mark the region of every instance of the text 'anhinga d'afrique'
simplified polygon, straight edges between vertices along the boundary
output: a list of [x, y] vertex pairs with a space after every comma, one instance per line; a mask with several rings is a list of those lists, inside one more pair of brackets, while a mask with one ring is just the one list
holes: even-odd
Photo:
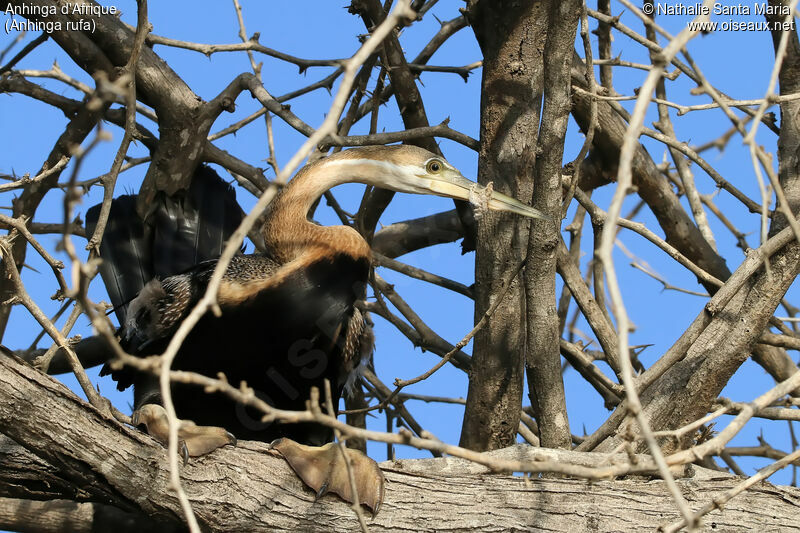
[[[331, 381], [334, 406], [338, 405], [345, 384], [372, 350], [371, 331], [355, 302], [365, 298], [371, 258], [369, 245], [355, 229], [345, 226], [324, 227], [307, 220], [309, 209], [326, 190], [343, 183], [359, 182], [400, 192], [438, 195], [467, 201], [483, 193], [488, 208], [543, 219], [542, 213], [506, 195], [486, 190], [465, 178], [444, 159], [416, 146], [369, 146], [342, 151], [303, 167], [270, 206], [262, 231], [267, 251], [263, 254], [234, 256], [217, 293], [222, 316], [205, 315], [190, 333], [174, 360], [173, 368], [215, 377], [221, 371], [234, 386], [245, 380], [263, 400], [280, 409], [303, 410], [312, 387], [323, 388], [325, 378]], [[134, 197], [115, 199], [101, 251], [105, 263], [100, 270], [121, 323], [119, 334], [123, 347], [130, 353], [143, 356], [162, 353], [179, 324], [204, 293], [224, 243], [241, 221], [241, 212], [230, 189], [209, 168], [201, 167], [185, 197], [161, 199], [145, 223], [136, 214]], [[261, 416], [219, 394], [209, 394], [197, 387], [173, 384], [172, 394], [178, 416], [202, 426], [184, 425], [179, 434], [189, 455], [201, 455], [238, 438], [273, 442], [303, 480], [319, 494], [330, 491], [350, 500], [350, 485], [337, 451], [331, 448], [332, 433], [329, 428], [311, 424], [261, 423]], [[110, 371], [121, 390], [134, 384], [135, 422], [145, 424], [150, 434], [165, 443], [167, 425], [156, 377], [128, 369]], [[374, 461], [359, 455], [354, 462], [360, 501], [377, 511], [383, 496], [383, 476]], [[88, 232], [92, 234], [100, 206], [87, 213]]]

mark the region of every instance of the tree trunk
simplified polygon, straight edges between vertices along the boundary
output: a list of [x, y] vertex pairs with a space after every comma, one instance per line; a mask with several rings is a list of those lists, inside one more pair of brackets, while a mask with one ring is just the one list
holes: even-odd
[[[468, 4], [468, 16], [483, 54], [483, 68], [478, 179], [481, 184], [493, 183], [494, 189], [524, 200], [532, 197], [536, 139], [539, 126], [542, 90], [542, 57], [547, 29], [546, 4], [527, 0], [520, 2], [473, 1]], [[506, 294], [505, 300], [475, 337], [465, 416], [461, 436], [461, 446], [477, 450], [488, 450], [506, 447], [515, 442], [523, 393], [523, 373], [525, 357], [525, 313], [522, 278], [518, 275]], [[477, 223], [475, 282], [475, 320], [479, 320], [490, 306], [493, 295], [526, 256], [529, 224], [515, 215], [496, 213], [482, 213]]]
[[537, 142], [536, 178], [533, 194], [533, 206], [550, 216], [552, 220], [532, 220], [529, 247], [529, 260], [525, 270], [526, 328], [526, 343], [527, 349], [526, 372], [531, 402], [539, 427], [541, 445], [547, 447], [571, 448], [571, 437], [567, 414], [559, 344], [560, 332], [555, 293], [556, 255], [560, 240], [562, 192], [562, 165], [564, 142], [571, 105], [570, 71], [573, 45], [582, 4], [576, 1], [550, 2], [548, 17], [549, 26], [544, 59], [544, 78], [545, 96], [541, 128]]

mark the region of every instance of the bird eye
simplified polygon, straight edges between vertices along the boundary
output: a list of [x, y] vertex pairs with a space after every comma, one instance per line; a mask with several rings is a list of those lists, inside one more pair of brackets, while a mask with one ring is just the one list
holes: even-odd
[[435, 159], [433, 159], [427, 162], [426, 169], [429, 173], [435, 174], [440, 172], [443, 168], [443, 164], [439, 161]]

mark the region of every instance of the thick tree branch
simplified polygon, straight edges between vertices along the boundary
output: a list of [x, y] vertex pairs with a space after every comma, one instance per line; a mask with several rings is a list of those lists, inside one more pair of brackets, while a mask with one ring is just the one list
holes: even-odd
[[463, 237], [463, 228], [456, 212], [452, 210], [415, 219], [395, 223], [384, 227], [375, 234], [372, 244], [374, 250], [389, 258], [395, 258], [422, 248], [455, 241]]
[[[455, 457], [382, 463], [387, 480], [386, 501], [378, 516], [368, 523], [370, 531], [388, 531], [403, 528], [416, 531], [464, 530], [487, 527], [510, 530], [534, 527], [558, 531], [573, 531], [577, 528], [606, 530], [629, 529], [631, 523], [649, 529], [679, 518], [676, 512], [662, 504], [667, 493], [662, 482], [634, 480], [592, 482], [566, 479], [530, 480], [507, 475], [488, 475], [487, 468]], [[30, 479], [47, 479], [46, 471], [54, 483], [47, 495], [80, 502], [102, 502], [129, 513], [142, 511], [166, 526], [179, 524], [180, 507], [173, 493], [168, 488], [165, 450], [150, 437], [104, 418], [54, 380], [11, 358], [0, 355], [0, 429], [23, 446], [4, 441], [2, 465], [25, 465], [31, 469]], [[235, 448], [222, 448], [207, 456], [191, 460], [182, 470], [182, 482], [201, 523], [211, 531], [232, 530], [263, 531], [288, 530], [319, 531], [351, 531], [358, 526], [351, 509], [334, 495], [316, 501], [282, 459], [271, 454], [263, 443], [242, 442]], [[796, 502], [800, 500], [800, 490], [786, 487], [761, 486], [751, 489], [730, 501], [722, 514], [714, 513], [708, 517], [719, 527], [790, 529], [796, 523]], [[496, 452], [498, 458], [529, 461], [536, 458], [594, 466], [627, 461], [626, 456], [579, 454], [516, 447]], [[702, 475], [682, 482], [691, 503], [698, 507], [736, 485], [737, 477]], [[8, 496], [5, 482], [0, 497], [22, 498], [20, 491]], [[79, 496], [70, 487], [74, 482], [82, 491]], [[638, 496], [635, 500], [628, 497], [633, 490]]]

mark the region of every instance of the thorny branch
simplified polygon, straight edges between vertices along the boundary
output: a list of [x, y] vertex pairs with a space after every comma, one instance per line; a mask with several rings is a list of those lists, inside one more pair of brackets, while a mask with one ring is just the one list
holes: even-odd
[[[581, 255], [582, 224], [572, 223], [574, 250], [558, 241], [556, 269], [566, 285], [557, 311], [562, 324], [574, 308], [574, 327], [584, 329], [598, 348], [560, 338], [560, 353], [614, 413], [586, 440], [573, 436], [582, 451], [617, 433], [630, 451], [634, 442], [645, 442], [651, 455], [594, 467], [546, 461], [496, 459], [440, 441], [418, 423], [405, 403], [408, 399], [463, 404], [464, 400], [407, 393], [405, 388], [430, 378], [446, 364], [472, 372], [472, 359], [463, 349], [503, 298], [507, 285], [499, 285], [492, 306], [459, 343], [451, 345], [388, 282], [375, 277], [374, 300], [358, 305], [386, 319], [415, 345], [431, 350], [442, 358], [426, 372], [413, 379], [397, 379], [390, 390], [372, 370], [365, 375], [374, 405], [359, 411], [384, 410], [390, 427], [395, 419], [406, 428], [382, 433], [344, 424], [329, 411], [281, 412], [256, 398], [251, 389], [169, 368], [182, 341], [204, 312], [218, 312], [214, 294], [226, 265], [278, 189], [313, 150], [412, 141], [435, 148], [434, 139], [447, 139], [476, 152], [482, 148], [477, 134], [451, 128], [448, 119], [429, 127], [420, 91], [415, 98], [410, 88], [423, 77], [454, 73], [464, 78], [483, 64], [472, 56], [454, 66], [427, 64], [445, 41], [468, 24], [465, 15], [444, 22], [415, 58], [405, 58], [395, 31], [414, 21], [406, 1], [385, 17], [378, 2], [357, 2], [371, 35], [352, 58], [308, 59], [263, 46], [259, 32], [247, 37], [241, 5], [235, 0], [240, 44], [200, 44], [151, 34], [144, 0], [139, 2], [138, 21], [120, 61], [105, 44], [86, 37], [67, 51], [87, 50], [87, 65], [103, 66], [93, 88], [55, 63], [48, 68], [18, 68], [50, 37], [44, 32], [14, 53], [22, 35], [0, 51], [0, 86], [5, 93], [27, 96], [62, 111], [71, 122], [39, 171], [21, 176], [4, 167], [0, 192], [14, 210], [11, 215], [0, 215], [0, 227], [10, 232], [1, 240], [4, 327], [12, 304], [21, 304], [53, 342], [47, 350], [32, 350], [40, 366], [73, 370], [89, 402], [110, 417], [128, 421], [99, 394], [81, 367], [81, 344], [68, 335], [82, 315], [88, 315], [97, 332], [123, 363], [159, 375], [170, 422], [169, 463], [171, 481], [192, 530], [199, 529], [180, 483], [177, 438], [178, 422], [170, 401], [169, 382], [189, 383], [219, 392], [263, 412], [268, 420], [321, 423], [334, 429], [343, 440], [360, 438], [465, 458], [497, 471], [552, 472], [588, 479], [604, 479], [638, 472], [665, 478], [683, 519], [664, 529], [694, 528], [702, 517], [789, 464], [798, 464], [798, 451], [784, 453], [762, 442], [757, 446], [727, 446], [751, 419], [800, 421], [794, 395], [800, 386], [800, 375], [792, 361], [779, 384], [751, 402], [709, 397], [708, 415], [651, 432], [639, 398], [685, 358], [713, 318], [729, 312], [729, 304], [798, 237], [800, 227], [793, 213], [797, 196], [783, 160], [777, 173], [774, 158], [757, 138], [761, 124], [784, 140], [789, 128], [768, 111], [772, 105], [791, 110], [800, 96], [788, 83], [798, 38], [793, 30], [775, 33], [775, 61], [766, 90], [754, 98], [732, 98], [705, 77], [688, 50], [690, 30], [674, 36], [628, 1], [619, 1], [630, 17], [614, 16], [611, 2], [599, 1], [596, 11], [584, 4], [580, 25], [584, 47], [582, 79], [571, 81], [572, 96], [589, 100], [585, 141], [562, 181], [562, 215], [579, 203], [599, 231], [596, 263], [590, 266]], [[88, 291], [119, 173], [151, 159], [129, 157], [130, 143], [140, 141], [153, 152], [163, 142], [143, 124], [171, 125], [162, 101], [152, 109], [144, 101], [155, 94], [149, 78], [141, 76], [140, 53], [149, 66], [154, 45], [200, 52], [208, 56], [247, 54], [252, 72], [239, 75], [211, 101], [197, 107], [205, 129], [246, 90], [262, 107], [198, 141], [198, 160], [222, 164], [258, 202], [227, 246], [207, 292], [161, 357], [141, 361], [121, 352], [103, 307], [90, 301]], [[675, 345], [637, 376], [632, 372], [630, 341], [632, 316], [623, 304], [620, 279], [612, 258], [619, 226], [641, 235], [711, 292], [684, 291], [708, 299], [703, 310]], [[645, 190], [651, 183], [632, 180], [632, 169], [642, 170], [640, 135], [668, 151], [671, 159], [651, 168], [676, 198], [685, 197], [691, 219], [670, 218], [646, 194], [640, 194], [662, 225], [690, 221], [715, 254], [725, 246], [705, 210], [715, 214], [747, 256], [728, 280], [699, 255], [690, 239], [680, 242], [668, 230], [665, 238], [642, 222], [620, 218], [622, 205], [634, 185]], [[476, 288], [395, 257], [464, 236], [465, 231], [455, 211], [386, 226], [373, 237], [375, 263], [474, 300]], [[692, 511], [674, 485], [671, 467], [690, 463], [707, 464], [717, 456], [737, 474], [743, 470], [732, 458], [746, 456], [768, 457], [776, 461], [712, 501]], [[67, 305], [51, 320], [31, 295], [23, 271], [28, 244], [53, 272], [55, 298], [77, 300], [62, 327], [54, 324]], [[239, 132], [262, 115], [266, 124], [265, 160], [277, 177], [270, 183], [261, 170], [218, 148], [213, 142]], [[121, 128], [124, 134], [111, 166], [89, 178], [78, 175], [84, 158], [102, 134], [81, 151], [77, 149], [101, 118]], [[320, 77], [280, 96], [272, 96], [257, 58], [265, 56], [296, 65], [301, 72], [324, 72]], [[736, 134], [744, 140], [762, 194], [753, 198], [753, 185], [712, 166], [706, 149], [733, 150]], [[681, 117], [715, 112], [732, 124], [715, 139], [695, 148], [679, 136]], [[81, 195], [97, 184], [103, 186], [103, 209], [94, 235], [85, 235], [80, 219], [71, 217]], [[320, 89], [334, 90], [330, 108], [321, 126], [286, 104]], [[752, 342], [790, 350], [800, 349], [797, 333], [773, 318], [768, 327], [752, 332]], [[279, 166], [272, 121], [301, 133], [306, 141], [288, 162]], [[613, 56], [613, 35], [628, 36], [650, 54], [649, 66]], [[750, 249], [747, 239], [752, 228], [719, 197], [728, 194], [737, 200], [736, 209], [760, 215], [760, 248]], [[47, 194], [64, 194], [63, 222], [42, 223], [41, 199]], [[618, 159], [602, 151], [609, 128], [608, 112], [625, 124]], [[399, 112], [410, 128], [384, 127], [380, 106], [394, 97], [401, 104]], [[685, 446], [684, 442], [723, 414], [736, 416], [723, 429]], [[698, 86], [689, 96], [706, 95], [712, 101], [698, 104], [669, 87], [671, 82], [688, 78]], [[63, 263], [40, 235], [59, 233], [71, 266], [65, 278]], [[539, 444], [537, 421], [524, 414], [518, 433], [531, 444]], [[626, 77], [641, 70], [646, 76], [635, 94], [617, 92]], [[616, 181], [611, 204], [601, 203], [590, 189]], [[597, 21], [600, 59], [593, 58], [587, 16]], [[33, 82], [50, 78], [80, 96], [71, 98]], [[89, 257], [81, 259], [70, 237], [86, 237]], [[367, 135], [348, 134], [366, 116], [371, 117]], [[639, 435], [626, 435], [625, 418], [637, 416]], [[644, 116], [653, 107], [659, 114], [653, 130], [644, 126]], [[685, 447], [662, 456], [659, 445], [668, 440]], [[333, 208], [345, 224], [353, 219], [331, 196]], [[414, 2], [420, 19], [437, 3]], [[768, 233], [777, 214], [789, 227]], [[624, 21], [629, 19], [646, 27], [641, 35]], [[793, 13], [783, 21], [792, 22], [797, 1], [783, 3]], [[674, 288], [647, 268], [638, 266], [668, 288]], [[701, 193], [710, 185], [724, 191], [719, 195]], [[70, 180], [59, 183], [59, 175], [71, 167]], [[610, 313], [603, 307], [606, 289], [611, 297]], [[379, 197], [370, 216], [383, 210]], [[363, 530], [367, 524], [355, 506]], [[348, 98], [353, 102], [342, 120]], [[635, 101], [632, 111], [622, 105]]]

